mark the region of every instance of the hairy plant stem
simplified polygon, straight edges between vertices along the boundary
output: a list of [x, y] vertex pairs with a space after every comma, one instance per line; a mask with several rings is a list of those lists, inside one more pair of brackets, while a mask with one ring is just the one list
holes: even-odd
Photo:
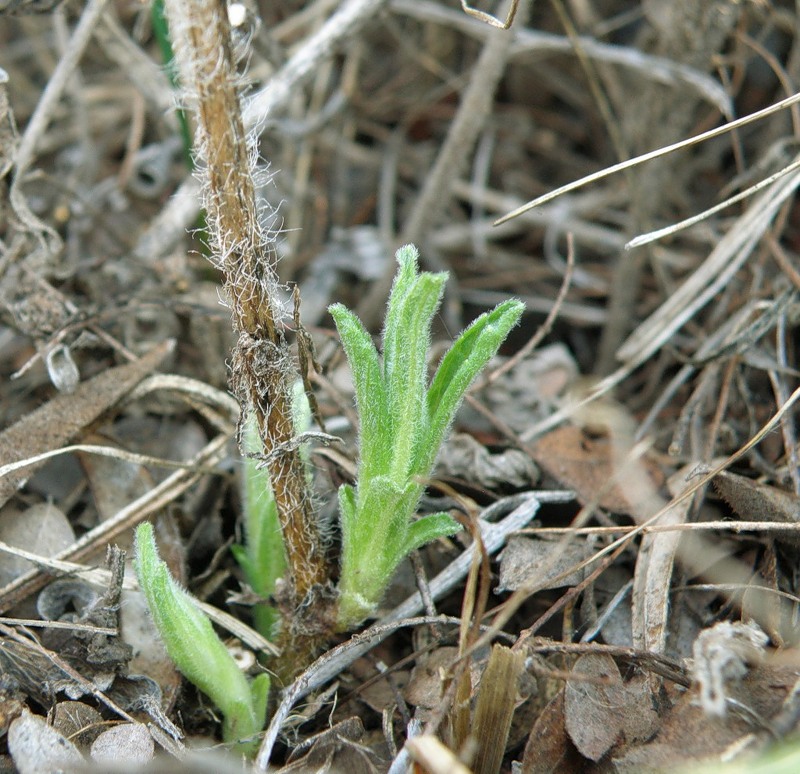
[[[282, 330], [282, 308], [279, 300], [274, 237], [260, 225], [253, 176], [255, 152], [248, 148], [236, 86], [238, 76], [233, 58], [226, 4], [221, 0], [166, 0], [165, 7], [182, 82], [197, 113], [196, 152], [203, 179], [212, 260], [223, 272], [238, 341], [233, 351], [231, 383], [241, 404], [243, 418], [252, 410], [263, 442], [289, 563], [287, 587], [280, 597], [283, 608], [293, 612], [329, 579], [323, 547], [312, 509], [302, 460], [293, 441], [292, 384], [298, 378]], [[287, 660], [278, 671], [285, 679], [301, 668], [315, 650], [305, 626], [293, 626], [294, 618], [290, 613], [282, 628], [280, 644]]]

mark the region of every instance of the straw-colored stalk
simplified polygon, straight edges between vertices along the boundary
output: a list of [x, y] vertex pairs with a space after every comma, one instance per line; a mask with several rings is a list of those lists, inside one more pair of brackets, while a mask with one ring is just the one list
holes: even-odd
[[[262, 439], [279, 514], [290, 570], [280, 604], [291, 613], [328, 579], [324, 550], [312, 509], [302, 462], [295, 443], [291, 404], [292, 386], [297, 377], [282, 330], [283, 312], [279, 299], [274, 236], [260, 223], [254, 180], [257, 154], [245, 135], [237, 86], [238, 76], [232, 52], [230, 29], [225, 3], [217, 0], [166, 0], [165, 8], [183, 89], [197, 116], [195, 151], [202, 180], [211, 259], [223, 272], [237, 340], [232, 357], [231, 382], [242, 408], [242, 416], [253, 412]], [[298, 646], [297, 638], [308, 639], [308, 635], [292, 633], [291, 619], [283, 625], [283, 651], [295, 653], [300, 661], [307, 657], [309, 649]], [[288, 674], [301, 664], [283, 671]]]

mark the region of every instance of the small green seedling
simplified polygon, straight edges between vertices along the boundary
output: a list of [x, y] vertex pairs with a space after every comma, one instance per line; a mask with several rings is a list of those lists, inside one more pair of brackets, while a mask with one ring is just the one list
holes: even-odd
[[[257, 596], [265, 600], [273, 593], [277, 580], [285, 574], [287, 564], [277, 507], [266, 468], [258, 466], [256, 458], [248, 456], [244, 461], [242, 480], [242, 495], [244, 530], [244, 545], [234, 545], [231, 549], [242, 570], [246, 582]], [[279, 613], [273, 606], [265, 601], [253, 605], [253, 620], [255, 629], [268, 639], [274, 640], [279, 626]], [[242, 440], [243, 451], [250, 456], [263, 452], [263, 448], [252, 416], [244, 428]]]
[[[287, 567], [287, 562], [277, 507], [267, 469], [258, 463], [258, 457], [264, 450], [252, 415], [246, 423], [242, 437], [242, 449], [245, 454], [242, 482], [242, 493], [244, 532], [244, 544], [231, 546], [234, 557], [242, 569], [245, 580], [256, 595], [265, 600], [273, 593], [277, 580], [283, 577]], [[260, 602], [253, 606], [253, 616], [255, 629], [270, 641], [277, 637], [280, 621], [277, 609], [267, 602]], [[298, 380], [295, 384], [292, 405], [295, 431], [299, 434], [308, 431], [311, 426], [311, 410], [302, 382]], [[308, 443], [300, 446], [300, 452], [307, 465], [307, 484], [311, 487], [311, 473], [308, 464]]]
[[512, 298], [476, 319], [455, 342], [443, 358], [429, 386], [426, 371], [432, 319], [440, 304], [447, 273], [418, 272], [418, 250], [409, 244], [397, 252], [399, 267], [391, 292], [382, 340], [383, 360], [359, 319], [341, 303], [329, 308], [335, 322], [352, 371], [360, 423], [360, 453], [356, 486], [344, 485], [338, 491], [343, 544], [341, 566], [338, 626], [342, 631], [354, 626], [375, 611], [398, 564], [412, 551], [437, 538], [455, 533], [460, 527], [447, 513], [438, 513], [412, 520], [440, 447], [467, 389], [518, 321], [525, 306]]
[[140, 586], [146, 598], [154, 621], [170, 657], [185, 677], [210, 698], [223, 715], [223, 739], [245, 754], [255, 753], [258, 743], [256, 737], [264, 728], [270, 680], [268, 674], [261, 674], [249, 682], [213, 629], [209, 620], [192, 598], [171, 576], [165, 564], [158, 556], [151, 523], [143, 523], [136, 530], [136, 567]]

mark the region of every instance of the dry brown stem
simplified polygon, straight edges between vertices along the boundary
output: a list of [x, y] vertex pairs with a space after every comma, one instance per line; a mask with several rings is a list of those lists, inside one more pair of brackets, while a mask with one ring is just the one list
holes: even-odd
[[[246, 139], [236, 87], [237, 74], [231, 48], [230, 31], [225, 4], [216, 0], [188, 3], [183, 0], [167, 0], [166, 9], [182, 80], [197, 110], [197, 154], [203, 166], [204, 198], [213, 260], [223, 272], [231, 306], [233, 326], [239, 337], [232, 356], [232, 385], [240, 401], [243, 417], [253, 411], [262, 438], [290, 566], [286, 601], [287, 609], [294, 609], [328, 578], [322, 545], [308, 495], [303, 463], [292, 440], [294, 435], [291, 400], [292, 385], [297, 377], [282, 330], [282, 310], [279, 302], [274, 238], [260, 226], [253, 179], [254, 159]], [[293, 640], [288, 621], [283, 637]], [[299, 656], [296, 646], [285, 650]]]

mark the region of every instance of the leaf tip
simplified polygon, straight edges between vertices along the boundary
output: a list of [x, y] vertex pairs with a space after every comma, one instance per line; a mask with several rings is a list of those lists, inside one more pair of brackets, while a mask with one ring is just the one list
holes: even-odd
[[415, 245], [411, 244], [407, 244], [399, 248], [396, 252], [396, 259], [401, 268], [405, 268], [408, 264], [412, 264], [414, 269], [417, 269], [419, 258], [419, 252]]

